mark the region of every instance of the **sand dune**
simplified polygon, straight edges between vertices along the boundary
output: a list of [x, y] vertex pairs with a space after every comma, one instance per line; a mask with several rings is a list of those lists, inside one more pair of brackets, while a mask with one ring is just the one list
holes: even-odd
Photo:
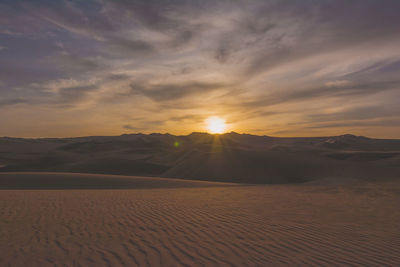
[[136, 134], [117, 136], [45, 139], [0, 138], [0, 172], [31, 171], [88, 173], [163, 177], [228, 182], [271, 184], [300, 183], [321, 179], [336, 177], [354, 180], [397, 179], [400, 175], [400, 140], [391, 140], [373, 139], [360, 136], [347, 135], [326, 137], [298, 138], [282, 138], [232, 133], [213, 135], [202, 133], [195, 133], [185, 136], [177, 136], [166, 134]]
[[[153, 186], [162, 188], [126, 190], [0, 190], [0, 266], [282, 266], [400, 266], [400, 182], [368, 183], [341, 186], [321, 185], [290, 185], [205, 187], [169, 188], [169, 181], [159, 180]], [[64, 182], [72, 176], [67, 175], [55, 179]], [[15, 174], [20, 178], [28, 179], [21, 174]]]
[[88, 174], [74, 173], [60, 173], [30, 172], [8, 172], [4, 173], [0, 173], [0, 189], [121, 189], [166, 188], [208, 187], [225, 186], [232, 186], [237, 184], [229, 183], [209, 182], [166, 178], [142, 177], [115, 175]]

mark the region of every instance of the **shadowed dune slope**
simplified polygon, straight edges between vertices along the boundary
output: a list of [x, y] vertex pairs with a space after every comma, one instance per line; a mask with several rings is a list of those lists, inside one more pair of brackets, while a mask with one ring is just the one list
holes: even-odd
[[39, 172], [35, 173], [29, 172], [17, 172], [13, 173], [0, 173], [0, 189], [133, 189], [156, 188], [179, 188], [202, 187], [229, 186], [234, 184], [227, 183], [209, 182], [188, 180], [164, 178], [111, 175], [88, 174], [74, 173], [43, 173]]
[[163, 177], [228, 182], [271, 184], [300, 183], [329, 178], [368, 180], [395, 179], [400, 178], [400, 140], [382, 140], [350, 135], [304, 138], [281, 138], [232, 133], [213, 135], [202, 133], [195, 133], [185, 136], [176, 136], [168, 134], [135, 134], [118, 136], [45, 139], [0, 138], [0, 172], [16, 172], [20, 171], [43, 172], [64, 172]]

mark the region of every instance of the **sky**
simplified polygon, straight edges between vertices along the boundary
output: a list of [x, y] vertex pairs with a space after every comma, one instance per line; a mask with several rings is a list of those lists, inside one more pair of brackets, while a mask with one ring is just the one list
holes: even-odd
[[178, 134], [206, 131], [204, 121], [212, 115], [227, 120], [227, 131], [274, 136], [324, 136], [348, 133], [381, 138], [400, 138], [400, 1], [396, 0], [235, 0], [109, 0], [64, 1], [58, 0], [1, 0], [0, 5], [0, 136], [27, 137], [57, 137], [156, 132]]

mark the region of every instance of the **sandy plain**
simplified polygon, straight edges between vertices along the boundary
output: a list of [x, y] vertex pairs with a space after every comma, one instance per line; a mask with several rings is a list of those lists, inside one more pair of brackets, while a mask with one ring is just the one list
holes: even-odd
[[[0, 266], [339, 266], [400, 266], [400, 181], [343, 184], [261, 185], [225, 185], [202, 182], [180, 181], [181, 184], [165, 179], [160, 179], [158, 184], [153, 181], [153, 186], [140, 186], [136, 189], [89, 189], [47, 190], [37, 189], [0, 190]], [[13, 179], [31, 177], [38, 179], [41, 174], [18, 174]], [[1, 174], [4, 188], [7, 174]], [[99, 180], [110, 179], [100, 175]], [[69, 174], [79, 178], [82, 174]]]

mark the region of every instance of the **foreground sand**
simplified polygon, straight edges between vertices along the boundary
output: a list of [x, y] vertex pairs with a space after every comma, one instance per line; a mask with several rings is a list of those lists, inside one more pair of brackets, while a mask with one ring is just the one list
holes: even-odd
[[0, 190], [0, 266], [275, 266], [284, 265], [323, 266], [330, 265], [371, 266], [400, 266], [400, 183], [395, 182], [333, 186], [314, 185], [292, 186], [240, 186], [118, 190]]

